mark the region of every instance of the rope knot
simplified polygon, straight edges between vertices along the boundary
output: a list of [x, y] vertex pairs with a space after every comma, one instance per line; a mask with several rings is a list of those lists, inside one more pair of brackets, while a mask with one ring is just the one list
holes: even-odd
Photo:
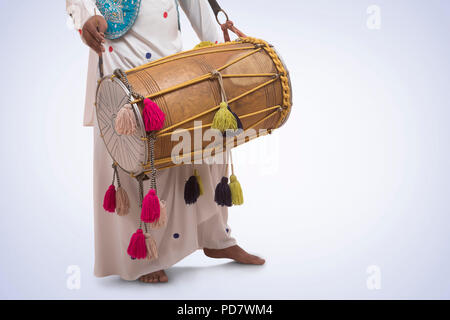
[[224, 31], [228, 29], [230, 29], [231, 31], [231, 29], [234, 25], [235, 24], [231, 21], [229, 20], [228, 19], [225, 23], [221, 24], [221, 28], [223, 32]]
[[220, 72], [217, 70], [213, 70], [210, 72], [212, 77], [214, 78], [218, 78], [220, 76]]

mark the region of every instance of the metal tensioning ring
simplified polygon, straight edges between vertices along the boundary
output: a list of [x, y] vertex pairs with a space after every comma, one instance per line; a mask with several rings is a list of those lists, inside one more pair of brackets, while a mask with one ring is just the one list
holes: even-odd
[[[229, 18], [226, 12], [222, 9], [220, 9], [215, 15], [216, 20], [220, 26], [221, 25], [222, 25], [228, 21], [229, 21]], [[219, 20], [219, 13], [221, 12], [225, 15], [226, 21], [222, 23]]]

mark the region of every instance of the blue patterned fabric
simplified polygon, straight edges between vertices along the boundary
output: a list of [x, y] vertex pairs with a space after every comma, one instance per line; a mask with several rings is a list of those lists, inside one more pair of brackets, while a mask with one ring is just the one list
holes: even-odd
[[108, 39], [115, 39], [119, 38], [128, 32], [133, 25], [139, 13], [140, 3], [141, 5], [141, 0], [96, 0], [97, 7], [104, 17], [108, 24], [108, 27], [105, 36]]

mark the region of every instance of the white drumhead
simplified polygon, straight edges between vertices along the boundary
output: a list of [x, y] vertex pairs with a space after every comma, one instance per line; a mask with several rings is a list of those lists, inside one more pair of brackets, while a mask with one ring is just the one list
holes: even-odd
[[129, 102], [129, 91], [119, 79], [115, 78], [106, 77], [98, 84], [96, 99], [96, 110], [97, 120], [101, 135], [105, 143], [107, 149], [112, 158], [122, 169], [128, 173], [138, 174], [142, 172], [142, 164], [147, 162], [147, 143], [141, 138], [146, 137], [144, 126], [141, 115], [137, 105], [132, 105], [137, 121], [137, 129], [135, 135], [121, 135], [116, 132], [115, 127], [115, 122], [116, 116], [121, 107]]

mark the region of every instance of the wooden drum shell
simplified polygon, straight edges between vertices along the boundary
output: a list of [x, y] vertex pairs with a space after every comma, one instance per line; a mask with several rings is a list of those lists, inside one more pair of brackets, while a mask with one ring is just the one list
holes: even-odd
[[[231, 108], [241, 119], [244, 130], [251, 128], [256, 130], [265, 129], [270, 131], [277, 128], [285, 122], [289, 114], [292, 103], [291, 90], [288, 71], [272, 47], [263, 41], [250, 38], [244, 38], [237, 41], [187, 51], [157, 60], [143, 66], [126, 71], [127, 79], [133, 90], [143, 96], [148, 96], [157, 103], [166, 116], [164, 128], [156, 133], [155, 156], [155, 165], [160, 168], [172, 166], [171, 156], [172, 148], [180, 142], [171, 140], [171, 133], [177, 129], [189, 129], [192, 136], [195, 121], [201, 121], [203, 133], [210, 125], [221, 101], [221, 91], [217, 77], [212, 77], [172, 90], [175, 87], [211, 74], [214, 70], [219, 70], [223, 77], [223, 85]], [[135, 110], [142, 112], [144, 104], [140, 101], [135, 104]], [[195, 150], [192, 138], [191, 150], [201, 156], [201, 152]], [[150, 167], [148, 163], [142, 163], [142, 172]], [[211, 144], [211, 141], [203, 141], [202, 149]], [[142, 127], [142, 118], [137, 116], [138, 126]], [[147, 145], [145, 152], [149, 152]]]

